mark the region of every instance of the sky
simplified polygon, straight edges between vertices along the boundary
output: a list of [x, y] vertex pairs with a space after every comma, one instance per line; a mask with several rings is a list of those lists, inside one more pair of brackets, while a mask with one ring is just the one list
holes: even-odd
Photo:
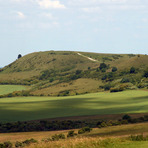
[[0, 0], [0, 67], [7, 65], [17, 59], [18, 54], [22, 54], [22, 56], [33, 52], [53, 50], [60, 50], [81, 51], [103, 53], [119, 53], [148, 54], [148, 0]]

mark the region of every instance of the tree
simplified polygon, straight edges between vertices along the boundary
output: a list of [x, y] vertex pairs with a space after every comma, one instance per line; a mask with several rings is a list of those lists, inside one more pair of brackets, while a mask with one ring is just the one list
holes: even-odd
[[18, 56], [18, 59], [22, 57], [22, 55], [20, 53]]

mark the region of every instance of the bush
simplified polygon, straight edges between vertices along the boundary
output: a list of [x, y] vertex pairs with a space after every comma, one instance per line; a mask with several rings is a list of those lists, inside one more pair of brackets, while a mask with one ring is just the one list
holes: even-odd
[[92, 129], [88, 127], [83, 127], [82, 129], [78, 130], [78, 134], [82, 134], [86, 132], [90, 132]]
[[132, 67], [131, 66], [130, 73], [135, 73], [135, 69], [136, 68]]
[[103, 75], [102, 80], [106, 80], [107, 79], [107, 75], [105, 75], [107, 74]]
[[101, 63], [99, 67], [100, 69], [100, 70], [108, 68], [106, 67], [108, 66], [104, 63]]
[[148, 78], [148, 69], [146, 70], [145, 71], [143, 75], [143, 77], [144, 77]]
[[0, 148], [5, 148], [4, 144], [0, 143]]
[[130, 82], [130, 79], [128, 78], [121, 78], [123, 79], [119, 82], [121, 83], [125, 83]]
[[106, 84], [105, 86], [104, 84], [104, 89], [105, 91], [110, 90], [111, 86], [110, 84]]
[[116, 66], [115, 68], [114, 66], [112, 69], [112, 72], [116, 72], [117, 70]]
[[98, 128], [107, 127], [106, 121], [105, 123], [104, 121], [102, 122], [98, 125]]
[[4, 148], [12, 148], [12, 143], [8, 141], [6, 142], [4, 142]]
[[51, 141], [58, 141], [60, 139], [65, 139], [65, 135], [63, 134], [58, 134], [60, 135], [54, 134], [56, 135], [53, 135], [51, 139], [53, 140]]
[[25, 145], [21, 142], [16, 141], [15, 146], [16, 147], [23, 147]]
[[32, 143], [37, 143], [37, 140], [36, 140], [32, 138], [30, 139], [26, 139], [28, 140], [23, 141], [23, 144], [28, 145]]
[[73, 137], [78, 134], [74, 133], [74, 131], [69, 131], [67, 135], [67, 137]]
[[132, 117], [127, 114], [126, 114], [121, 118], [124, 120], [130, 120], [131, 118]]

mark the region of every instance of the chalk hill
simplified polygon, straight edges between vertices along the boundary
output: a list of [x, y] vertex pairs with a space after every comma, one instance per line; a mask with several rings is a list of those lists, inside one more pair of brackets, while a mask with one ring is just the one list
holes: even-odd
[[[24, 56], [5, 67], [0, 70], [0, 84], [16, 84], [29, 85], [31, 86], [30, 93], [33, 95], [73, 95], [82, 93], [102, 91], [103, 90], [120, 87], [124, 87], [123, 89], [147, 88], [148, 86], [147, 78], [143, 76], [148, 67], [148, 55], [120, 54], [109, 54], [89, 53], [83, 52], [61, 51], [48, 51], [44, 52], [38, 52], [29, 54]], [[109, 88], [105, 88], [107, 84]]]

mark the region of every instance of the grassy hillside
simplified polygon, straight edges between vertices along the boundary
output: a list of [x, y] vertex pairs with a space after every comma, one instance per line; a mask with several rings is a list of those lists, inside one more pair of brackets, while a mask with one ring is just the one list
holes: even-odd
[[14, 84], [29, 85], [31, 86], [30, 93], [31, 95], [62, 96], [81, 94], [101, 91], [113, 89], [120, 90], [131, 89], [144, 88], [148, 89], [148, 55], [118, 54], [109, 54], [89, 53], [81, 52], [59, 51], [47, 51], [45, 52], [40, 52], [32, 53], [21, 58], [17, 60], [5, 67], [0, 70], [0, 84]]
[[1, 121], [7, 122], [14, 121], [22, 121], [33, 120], [50, 118], [63, 117], [79, 116], [86, 115], [118, 114], [123, 113], [144, 113], [148, 112], [148, 107], [147, 109], [148, 103], [148, 91], [137, 90], [135, 91], [127, 91], [115, 93], [109, 94], [111, 93], [95, 93], [83, 95], [74, 96], [62, 97], [22, 97], [8, 98], [4, 98], [0, 99], [0, 117]]

